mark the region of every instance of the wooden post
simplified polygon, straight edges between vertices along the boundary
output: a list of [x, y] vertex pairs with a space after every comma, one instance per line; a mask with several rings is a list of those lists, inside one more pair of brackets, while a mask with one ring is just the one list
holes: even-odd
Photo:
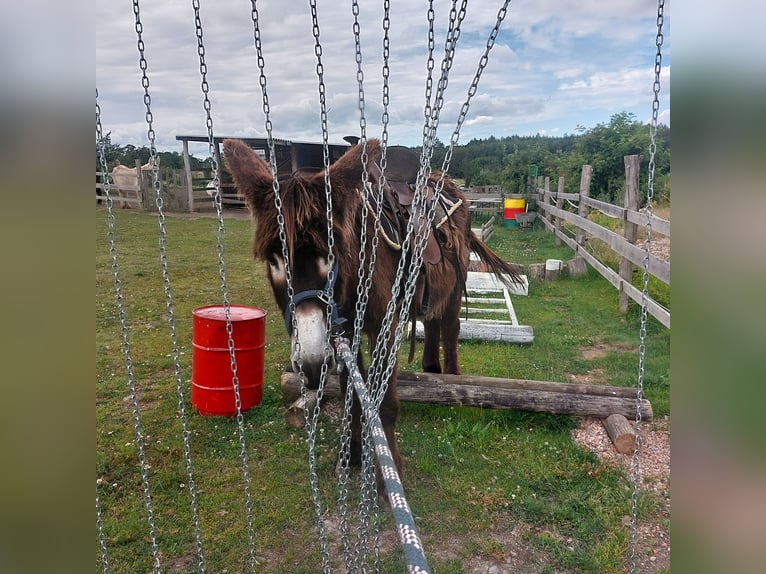
[[[549, 185], [547, 185], [543, 192], [544, 202], [548, 205], [552, 205], [553, 203]], [[548, 211], [545, 216], [548, 221], [553, 224], [554, 219], [552, 214]]]
[[188, 209], [190, 213], [194, 212], [194, 205], [193, 190], [191, 169], [190, 164], [188, 143], [187, 139], [182, 141], [183, 147], [182, 151], [183, 155], [184, 168], [187, 192], [188, 204]]
[[[562, 194], [564, 193], [564, 177], [560, 176], [558, 180], [556, 207], [562, 210], [563, 206], [563, 198]], [[555, 246], [562, 246], [562, 241], [560, 237], [562, 218], [555, 218]]]
[[144, 173], [141, 167], [141, 161], [137, 158], [135, 161], [135, 168], [137, 176], [136, 181], [138, 189], [135, 193], [136, 205], [137, 209], [141, 209], [146, 210], [145, 201], [148, 198], [149, 194], [144, 192], [147, 188], [144, 181]]
[[[581, 175], [579, 194], [580, 194], [580, 199], [578, 209], [578, 214], [580, 217], [587, 218], [589, 210], [583, 199], [589, 197], [591, 177], [592, 175], [592, 166], [588, 165], [583, 165]], [[576, 241], [578, 248], [582, 248], [585, 238], [585, 233], [583, 229], [578, 226], [576, 232]], [[580, 257], [577, 253], [575, 257]]]
[[[625, 208], [634, 211], [638, 211], [639, 203], [638, 195], [640, 155], [629, 155], [624, 157], [625, 173], [625, 193], [624, 204]], [[634, 266], [630, 260], [622, 256], [619, 263], [619, 274], [623, 283], [631, 283], [633, 270]], [[628, 221], [626, 211], [624, 222], [624, 236], [626, 241], [634, 245], [637, 238], [637, 224]], [[627, 312], [630, 299], [627, 293], [621, 286], [619, 294], [619, 310], [623, 313]]]

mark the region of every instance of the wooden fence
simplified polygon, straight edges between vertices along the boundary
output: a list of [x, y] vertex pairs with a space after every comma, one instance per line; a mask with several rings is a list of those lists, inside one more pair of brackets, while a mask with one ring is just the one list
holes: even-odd
[[[213, 198], [207, 193], [206, 186], [212, 178], [211, 170], [191, 170], [192, 182], [188, 182], [187, 172], [182, 169], [160, 168], [159, 175], [161, 182], [161, 196], [163, 200], [163, 208], [171, 212], [202, 211], [214, 209]], [[110, 196], [118, 207], [136, 208], [147, 211], [156, 211], [156, 194], [153, 187], [152, 171], [138, 169], [141, 177], [137, 178], [137, 183], [129, 185], [118, 185], [110, 178]], [[239, 206], [245, 205], [243, 201], [237, 199], [232, 183], [221, 183], [222, 203]], [[98, 205], [105, 200], [104, 185], [104, 173], [96, 170], [96, 198]], [[136, 162], [138, 168], [141, 163]]]
[[[575, 251], [574, 269], [580, 261], [586, 262], [618, 289], [620, 296], [619, 307], [622, 312], [627, 311], [629, 298], [641, 304], [642, 300], [642, 290], [635, 287], [631, 282], [634, 266], [644, 269], [646, 262], [649, 274], [670, 286], [670, 263], [652, 254], [647, 255], [645, 250], [635, 245], [639, 227], [646, 229], [651, 224], [651, 232], [670, 237], [670, 221], [653, 216], [649, 222], [648, 214], [639, 212], [638, 176], [639, 172], [639, 156], [631, 155], [624, 158], [626, 170], [625, 205], [619, 206], [590, 198], [591, 165], [584, 165], [581, 174], [579, 193], [564, 193], [564, 177], [558, 179], [558, 191], [550, 192], [550, 177], [540, 177], [536, 179], [537, 205], [541, 220], [547, 229], [555, 233], [557, 244], [565, 243]], [[593, 237], [599, 239], [620, 257], [619, 272], [615, 271], [600, 261], [586, 248], [588, 240]], [[588, 219], [588, 214], [592, 208], [606, 215], [623, 220], [624, 234], [619, 234]], [[670, 328], [670, 311], [649, 296], [647, 302], [647, 311], [666, 327]], [[577, 213], [565, 209], [565, 202], [571, 206], [576, 203]], [[563, 223], [574, 228], [574, 237], [567, 233]]]

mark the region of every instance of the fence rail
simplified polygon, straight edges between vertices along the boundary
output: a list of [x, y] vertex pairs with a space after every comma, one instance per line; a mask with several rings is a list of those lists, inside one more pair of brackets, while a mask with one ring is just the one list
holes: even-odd
[[[626, 175], [625, 206], [619, 206], [589, 197], [591, 166], [583, 166], [580, 184], [580, 193], [563, 193], [563, 178], [559, 178], [558, 192], [550, 192], [550, 177], [540, 177], [530, 186], [537, 191], [537, 206], [543, 223], [547, 229], [555, 234], [557, 243], [563, 242], [575, 252], [575, 260], [583, 260], [598, 272], [618, 290], [620, 295], [620, 311], [627, 311], [629, 298], [641, 305], [644, 293], [632, 284], [632, 277], [635, 266], [643, 269], [647, 259], [647, 251], [635, 245], [639, 227], [646, 229], [650, 226], [652, 231], [670, 238], [670, 222], [655, 216], [650, 217], [638, 210], [638, 174], [639, 156], [625, 156]], [[602, 241], [620, 258], [619, 271], [615, 271], [597, 259], [586, 247], [589, 238], [596, 238]], [[649, 274], [670, 286], [670, 263], [650, 253], [647, 266]], [[595, 209], [606, 215], [623, 221], [624, 235], [619, 234], [588, 219], [590, 209]], [[646, 302], [648, 312], [666, 327], [670, 329], [670, 311], [649, 295]], [[564, 208], [564, 201], [577, 203], [577, 214]], [[572, 237], [562, 229], [563, 222], [572, 225], [576, 236]]]

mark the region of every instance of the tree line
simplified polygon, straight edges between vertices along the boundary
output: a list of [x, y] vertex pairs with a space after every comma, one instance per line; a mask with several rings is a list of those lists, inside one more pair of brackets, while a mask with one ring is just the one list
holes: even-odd
[[[618, 204], [623, 201], [625, 176], [623, 156], [636, 154], [641, 156], [640, 184], [641, 202], [645, 200], [649, 156], [650, 134], [649, 126], [637, 121], [633, 113], [621, 112], [613, 115], [608, 123], [601, 123], [590, 129], [580, 127], [577, 134], [555, 137], [538, 135], [532, 136], [512, 136], [501, 138], [474, 139], [463, 145], [455, 146], [449, 168], [450, 177], [464, 180], [466, 187], [501, 184], [507, 194], [527, 193], [531, 165], [539, 176], [550, 176], [552, 192], [556, 190], [559, 176], [565, 177], [565, 192], [578, 193], [582, 165], [588, 164], [593, 167], [591, 182], [591, 197]], [[654, 190], [656, 203], [668, 203], [670, 198], [670, 128], [660, 123], [656, 133], [655, 180]], [[104, 140], [110, 170], [118, 161], [124, 165], [134, 166], [136, 160], [146, 164], [150, 155], [149, 147], [113, 144], [108, 134]], [[159, 152], [161, 166], [165, 168], [183, 169], [183, 156], [177, 152]], [[437, 139], [431, 164], [434, 170], [440, 170], [447, 150], [446, 146]], [[210, 157], [203, 160], [190, 156], [191, 169], [211, 169]]]
[[[551, 191], [556, 191], [559, 176], [565, 177], [565, 192], [578, 193], [582, 165], [588, 164], [593, 167], [591, 182], [591, 196], [612, 203], [621, 203], [624, 197], [625, 170], [623, 156], [636, 154], [641, 156], [640, 184], [642, 203], [645, 199], [649, 157], [650, 135], [649, 125], [637, 122], [633, 113], [622, 112], [613, 115], [608, 123], [601, 123], [590, 129], [580, 127], [577, 134], [558, 137], [542, 136], [512, 136], [501, 138], [490, 137], [482, 140], [475, 139], [454, 148], [449, 170], [451, 177], [464, 179], [466, 187], [501, 184], [506, 193], [526, 193], [531, 166], [535, 166], [538, 175], [551, 177]], [[654, 190], [656, 202], [668, 202], [670, 197], [670, 128], [661, 123], [656, 131], [655, 180]], [[437, 142], [432, 161], [432, 169], [440, 169], [447, 149], [441, 142]]]

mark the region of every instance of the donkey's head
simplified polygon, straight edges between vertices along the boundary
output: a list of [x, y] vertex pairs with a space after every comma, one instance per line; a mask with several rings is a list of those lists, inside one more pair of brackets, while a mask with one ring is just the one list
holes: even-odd
[[[332, 264], [329, 259], [328, 218], [324, 173], [297, 173], [279, 180], [279, 198], [281, 209], [277, 209], [273, 178], [268, 164], [244, 143], [238, 140], [225, 140], [224, 145], [226, 163], [240, 194], [244, 197], [255, 224], [253, 256], [268, 263], [267, 275], [277, 303], [283, 313], [287, 330], [291, 337], [293, 369], [297, 372], [300, 367], [306, 375], [308, 387], [316, 388], [323, 364], [334, 367], [334, 354], [328, 343], [328, 316], [331, 331], [340, 329], [343, 321], [337, 301], [343, 306], [342, 290], [345, 284], [342, 264]], [[339, 259], [348, 255], [349, 242], [354, 235], [349, 214], [353, 209], [339, 194], [348, 193], [347, 179], [350, 171], [333, 167], [330, 172], [334, 196], [332, 213], [335, 256]], [[292, 308], [288, 289], [288, 276], [292, 294]], [[280, 231], [279, 218], [283, 221], [284, 236]], [[350, 198], [358, 197], [352, 186]]]

